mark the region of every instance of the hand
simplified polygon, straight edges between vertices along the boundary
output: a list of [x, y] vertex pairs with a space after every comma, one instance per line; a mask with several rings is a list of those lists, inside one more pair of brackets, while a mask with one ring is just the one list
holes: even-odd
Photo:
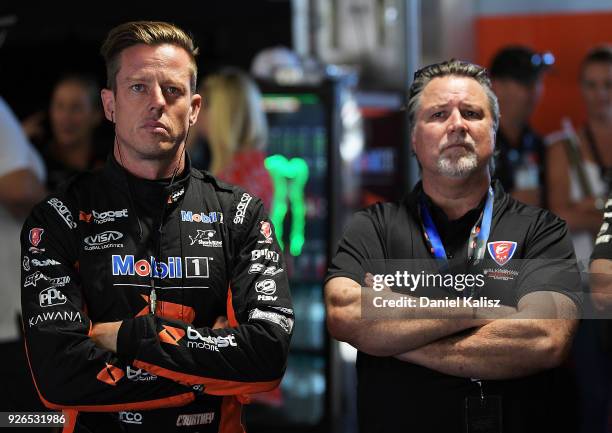
[[93, 326], [90, 333], [90, 337], [98, 347], [117, 353], [117, 341], [118, 331], [122, 322], [118, 321], [119, 322], [114, 322], [98, 323]]
[[574, 205], [577, 210], [589, 212], [590, 211], [598, 211], [597, 207], [596, 206], [596, 200], [598, 200], [594, 197], [585, 197], [579, 201]]
[[214, 325], [212, 329], [229, 328], [229, 322], [226, 316], [219, 316], [216, 320]]
[[47, 116], [44, 111], [39, 111], [25, 118], [21, 124], [23, 130], [26, 135], [30, 140], [35, 139], [40, 139], [44, 136], [45, 132], [43, 123]]

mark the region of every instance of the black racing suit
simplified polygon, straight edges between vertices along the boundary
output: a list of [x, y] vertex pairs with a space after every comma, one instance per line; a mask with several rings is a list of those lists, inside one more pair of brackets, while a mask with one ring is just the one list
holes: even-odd
[[[208, 174], [191, 168], [187, 157], [187, 169], [175, 182], [142, 180], [130, 175], [111, 156], [102, 171], [81, 175], [35, 207], [22, 230], [22, 302], [26, 347], [33, 377], [42, 402], [49, 408], [79, 410], [77, 431], [155, 431], [242, 432], [241, 405], [250, 394], [274, 389], [284, 373], [293, 324], [293, 312], [282, 255], [260, 200], [237, 187], [220, 182]], [[94, 323], [121, 321], [115, 353], [97, 347], [89, 336]], [[219, 316], [228, 316], [230, 327], [211, 329]], [[152, 304], [152, 283], [157, 300]]]

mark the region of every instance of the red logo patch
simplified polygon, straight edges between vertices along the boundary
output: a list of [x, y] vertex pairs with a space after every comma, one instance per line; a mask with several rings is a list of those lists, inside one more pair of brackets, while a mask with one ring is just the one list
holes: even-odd
[[266, 221], [261, 221], [260, 224], [261, 224], [260, 233], [267, 239], [271, 238], [272, 234], [272, 231], [270, 223]]
[[488, 249], [489, 253], [493, 259], [498, 265], [503, 266], [511, 259], [516, 250], [517, 243], [513, 241], [498, 241], [494, 242], [488, 242]]
[[44, 229], [40, 228], [32, 228], [29, 233], [29, 238], [30, 242], [34, 247], [38, 246], [41, 240], [42, 236], [44, 232]]

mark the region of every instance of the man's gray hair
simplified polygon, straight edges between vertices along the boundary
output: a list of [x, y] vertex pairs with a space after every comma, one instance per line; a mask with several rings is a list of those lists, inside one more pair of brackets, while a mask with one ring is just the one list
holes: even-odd
[[489, 104], [489, 108], [493, 119], [494, 132], [496, 132], [498, 127], [500, 114], [498, 100], [492, 89], [491, 81], [488, 76], [486, 68], [467, 62], [454, 59], [426, 66], [415, 72], [413, 81], [409, 90], [409, 97], [407, 105], [408, 119], [408, 133], [411, 138], [414, 128], [416, 115], [420, 102], [420, 96], [423, 90], [429, 82], [435, 78], [450, 76], [469, 77], [475, 80], [481, 85], [487, 96]]

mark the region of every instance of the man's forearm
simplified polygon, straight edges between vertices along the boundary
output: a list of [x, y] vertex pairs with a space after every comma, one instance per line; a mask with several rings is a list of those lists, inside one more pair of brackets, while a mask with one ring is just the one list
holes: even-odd
[[[330, 332], [336, 339], [347, 342], [364, 352], [376, 356], [391, 356], [400, 354], [462, 331], [489, 323], [495, 317], [504, 317], [516, 311], [514, 308], [504, 307], [493, 309], [476, 309], [461, 306], [448, 308], [419, 307], [419, 299], [387, 290], [378, 292], [369, 287], [361, 287], [353, 281], [345, 278], [338, 278], [330, 281], [326, 287], [326, 300], [328, 307], [328, 325]], [[390, 307], [388, 301], [403, 301], [407, 304], [411, 299], [416, 307]], [[387, 301], [386, 307], [375, 307], [375, 298], [381, 298]]]
[[600, 312], [604, 313], [604, 317], [609, 318], [612, 313], [612, 260], [606, 259], [595, 259], [590, 266], [590, 279], [591, 297], [595, 306]]
[[376, 356], [394, 356], [423, 346], [440, 339], [474, 327], [481, 326], [484, 322], [472, 319], [405, 319], [401, 320], [361, 320], [355, 324], [353, 331], [346, 339], [338, 338], [346, 341], [361, 351]]
[[[564, 351], [567, 345], [555, 344], [542, 322], [552, 319], [500, 319], [475, 330], [469, 334], [445, 338], [396, 357], [401, 360], [411, 362], [453, 376], [487, 379], [505, 379], [524, 376], [556, 365], [565, 355]], [[575, 320], [557, 319], [555, 326], [561, 330], [561, 334], [556, 337], [564, 341], [570, 341], [575, 327]]]

